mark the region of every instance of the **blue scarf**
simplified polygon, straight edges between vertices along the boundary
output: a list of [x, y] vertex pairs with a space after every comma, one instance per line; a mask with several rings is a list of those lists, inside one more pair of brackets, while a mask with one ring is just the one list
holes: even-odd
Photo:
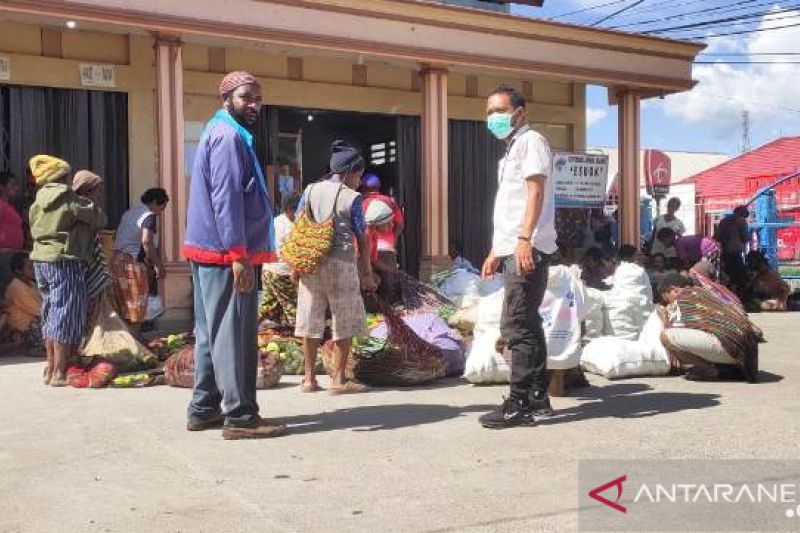
[[[233, 128], [244, 142], [253, 167], [257, 171], [258, 184], [263, 194], [267, 199], [267, 206], [269, 210], [269, 220], [272, 221], [272, 216], [271, 205], [264, 175], [256, 153], [253, 147], [253, 136], [248, 130], [243, 127], [224, 109], [219, 109], [205, 127], [203, 135], [218, 121], [224, 122]], [[275, 243], [274, 224], [269, 223], [269, 250], [275, 251]]]
[[204, 133], [218, 121], [222, 121], [233, 128], [244, 142], [246, 146], [251, 162], [257, 173], [259, 187], [264, 194], [268, 195], [265, 178], [256, 153], [253, 147], [253, 142], [254, 138], [252, 134], [234, 119], [226, 109], [219, 109], [205, 127]]

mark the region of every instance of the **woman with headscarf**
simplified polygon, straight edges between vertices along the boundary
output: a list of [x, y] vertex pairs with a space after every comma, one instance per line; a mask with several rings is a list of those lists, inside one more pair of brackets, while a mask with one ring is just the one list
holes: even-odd
[[366, 314], [358, 286], [366, 292], [374, 292], [376, 288], [370, 261], [370, 245], [366, 230], [361, 195], [355, 190], [364, 171], [365, 161], [358, 150], [342, 141], [335, 141], [331, 146], [330, 173], [318, 182], [307, 186], [297, 211], [304, 211], [312, 220], [321, 221], [331, 215], [334, 223], [333, 247], [314, 273], [299, 276], [296, 335], [304, 339], [305, 376], [302, 385], [303, 392], [319, 391], [315, 373], [316, 357], [325, 328], [326, 312], [330, 308], [332, 319], [332, 337], [335, 347], [334, 368], [330, 393], [357, 393], [369, 390], [364, 385], [345, 379], [346, 365], [351, 349], [353, 337], [366, 335]]
[[30, 209], [30, 223], [34, 246], [30, 257], [34, 262], [38, 287], [43, 299], [42, 316], [42, 331], [47, 353], [47, 366], [44, 373], [45, 383], [54, 386], [67, 386], [66, 369], [69, 356], [77, 348], [85, 334], [86, 322], [86, 270], [93, 258], [92, 253], [98, 229], [105, 223], [105, 215], [96, 203], [75, 193], [68, 185], [71, 168], [65, 161], [46, 155], [36, 155], [30, 161], [30, 168], [38, 188], [35, 201]]
[[[87, 294], [87, 333], [90, 331], [96, 319], [95, 314], [100, 300], [104, 295], [111, 282], [111, 278], [108, 270], [105, 256], [98, 235], [95, 239], [92, 254], [92, 260], [87, 268], [85, 277]], [[79, 170], [73, 178], [72, 188], [76, 193], [95, 202], [101, 202], [103, 188], [103, 182], [101, 177], [87, 170]]]

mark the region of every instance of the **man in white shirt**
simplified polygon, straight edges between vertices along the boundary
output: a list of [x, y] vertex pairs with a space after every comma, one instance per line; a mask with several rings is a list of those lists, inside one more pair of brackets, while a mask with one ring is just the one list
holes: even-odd
[[493, 136], [506, 141], [506, 151], [499, 164], [499, 182], [494, 211], [494, 232], [492, 249], [483, 265], [482, 277], [492, 278], [502, 264], [505, 283], [505, 297], [501, 332], [506, 345], [512, 352], [511, 395], [497, 410], [483, 415], [479, 420], [485, 427], [498, 429], [522, 425], [534, 425], [534, 414], [547, 416], [553, 413], [547, 394], [547, 347], [539, 310], [547, 286], [549, 257], [557, 251], [554, 197], [551, 180], [551, 153], [547, 140], [528, 126], [524, 96], [512, 88], [500, 87], [487, 100], [487, 125]]
[[686, 233], [686, 228], [682, 222], [676, 215], [681, 206], [680, 198], [675, 197], [671, 197], [667, 204], [667, 213], [656, 218], [653, 229], [650, 255], [654, 255], [660, 253], [669, 258], [675, 257], [675, 249], [666, 246], [655, 237], [662, 228], [669, 228], [673, 230], [678, 237], [682, 236]]

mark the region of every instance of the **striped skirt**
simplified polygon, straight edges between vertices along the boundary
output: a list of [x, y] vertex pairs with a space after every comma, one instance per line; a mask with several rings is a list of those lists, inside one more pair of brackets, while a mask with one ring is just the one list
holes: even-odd
[[42, 297], [42, 335], [45, 340], [50, 340], [69, 345], [79, 345], [85, 333], [86, 321], [86, 298], [85, 267], [80, 261], [65, 261], [51, 262], [35, 262], [34, 266], [38, 288]]

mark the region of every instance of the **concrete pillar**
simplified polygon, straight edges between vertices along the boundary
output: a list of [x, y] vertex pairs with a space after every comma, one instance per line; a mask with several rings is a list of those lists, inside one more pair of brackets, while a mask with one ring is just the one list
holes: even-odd
[[640, 163], [639, 159], [640, 143], [640, 95], [634, 92], [624, 91], [618, 91], [617, 98], [619, 107], [618, 111], [619, 159], [619, 221], [621, 244], [630, 244], [638, 247], [640, 242], [640, 192], [639, 179]]
[[188, 201], [188, 183], [185, 175], [184, 148], [184, 128], [182, 43], [178, 38], [157, 36], [155, 44], [156, 95], [157, 168], [158, 185], [168, 191], [171, 200], [163, 215], [160, 233], [160, 243], [169, 281], [161, 287], [167, 308], [183, 308], [191, 306], [188, 264], [181, 259], [180, 251], [185, 235], [185, 217]]
[[426, 280], [436, 269], [449, 264], [448, 253], [449, 234], [448, 227], [448, 101], [447, 72], [444, 68], [426, 67], [421, 71], [423, 96], [422, 133], [422, 251], [420, 274], [421, 279]]

